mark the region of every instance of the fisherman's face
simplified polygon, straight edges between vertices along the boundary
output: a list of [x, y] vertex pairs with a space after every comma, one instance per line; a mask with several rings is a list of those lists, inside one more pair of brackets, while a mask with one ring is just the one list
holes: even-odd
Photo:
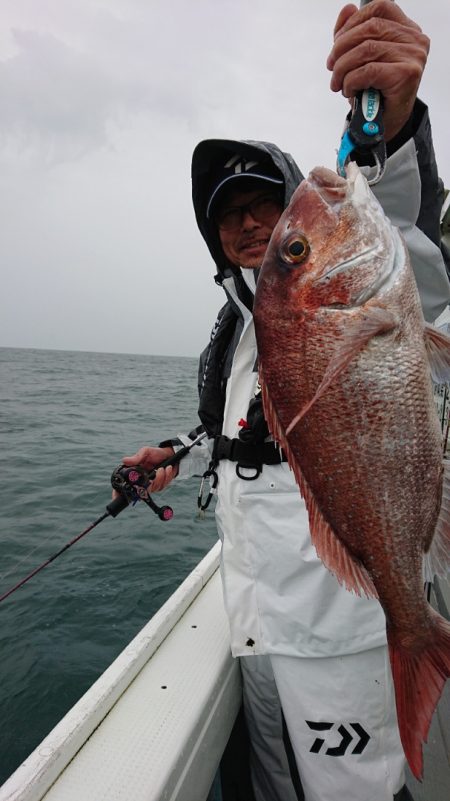
[[261, 266], [273, 230], [282, 212], [282, 203], [280, 197], [269, 187], [246, 191], [232, 190], [225, 195], [217, 210], [215, 217], [224, 254], [234, 266], [253, 269]]

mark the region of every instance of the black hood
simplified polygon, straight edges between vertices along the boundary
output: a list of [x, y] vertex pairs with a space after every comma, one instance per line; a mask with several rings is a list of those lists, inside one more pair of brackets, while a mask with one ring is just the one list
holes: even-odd
[[284, 153], [274, 144], [264, 142], [209, 139], [201, 141], [194, 150], [192, 161], [192, 191], [195, 214], [200, 231], [210, 251], [219, 272], [215, 279], [219, 284], [226, 275], [235, 274], [236, 270], [224, 256], [216, 228], [206, 217], [206, 210], [211, 195], [213, 180], [218, 169], [233, 155], [241, 156], [247, 160], [265, 161], [270, 160], [284, 181], [284, 205], [287, 206], [294, 191], [304, 177], [295, 162], [289, 154]]

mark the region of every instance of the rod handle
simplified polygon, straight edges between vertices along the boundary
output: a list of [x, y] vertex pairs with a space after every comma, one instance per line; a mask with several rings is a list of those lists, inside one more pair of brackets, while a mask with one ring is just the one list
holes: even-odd
[[110, 502], [106, 507], [107, 512], [114, 518], [129, 505], [127, 500], [124, 495], [120, 495]]

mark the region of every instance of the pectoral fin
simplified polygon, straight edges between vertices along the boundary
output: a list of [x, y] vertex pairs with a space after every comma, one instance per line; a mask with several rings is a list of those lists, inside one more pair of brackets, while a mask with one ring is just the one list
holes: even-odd
[[357, 320], [352, 320], [349, 324], [345, 337], [341, 340], [316, 392], [312, 399], [306, 404], [294, 418], [286, 430], [287, 436], [319, 398], [324, 394], [327, 389], [346, 368], [351, 361], [359, 354], [374, 336], [390, 331], [397, 327], [398, 321], [393, 313], [381, 307], [373, 307], [361, 314]]

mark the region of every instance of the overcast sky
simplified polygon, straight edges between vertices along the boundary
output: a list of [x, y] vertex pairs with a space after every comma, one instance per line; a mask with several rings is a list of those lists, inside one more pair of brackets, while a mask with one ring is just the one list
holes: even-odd
[[[1, 259], [0, 346], [29, 347], [196, 356], [206, 342], [224, 293], [213, 281], [213, 265], [195, 224], [190, 195], [190, 162], [193, 147], [203, 138], [253, 138], [273, 141], [292, 154], [304, 172], [321, 163], [333, 167], [348, 101], [329, 91], [330, 74], [325, 65], [341, 0], [83, 0], [0, 0], [0, 255]], [[441, 0], [404, 0], [402, 7], [432, 39], [432, 48], [420, 95], [430, 106], [438, 164], [446, 186], [450, 186], [450, 105], [448, 96], [450, 4]]]

